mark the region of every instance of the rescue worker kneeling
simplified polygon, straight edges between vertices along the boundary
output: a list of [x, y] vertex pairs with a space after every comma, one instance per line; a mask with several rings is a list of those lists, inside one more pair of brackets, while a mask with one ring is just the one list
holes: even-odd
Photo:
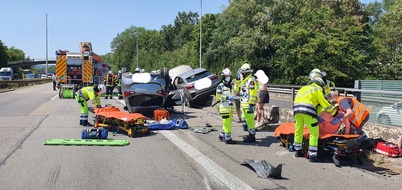
[[310, 81], [308, 85], [302, 87], [297, 93], [295, 98], [293, 112], [294, 110], [295, 124], [294, 147], [296, 151], [295, 157], [303, 157], [302, 148], [303, 133], [304, 125], [306, 126], [310, 134], [309, 141], [308, 157], [310, 161], [314, 162], [319, 161], [317, 156], [318, 146], [319, 130], [317, 116], [317, 111], [316, 107], [320, 104], [326, 112], [328, 112], [333, 116], [342, 117], [342, 115], [338, 115], [337, 109], [333, 106], [325, 99], [324, 94], [324, 88], [326, 84], [323, 79], [327, 75], [319, 70], [319, 69], [315, 69], [310, 72], [309, 77]]
[[232, 96], [232, 92], [231, 77], [232, 73], [231, 72], [228, 68], [225, 68], [222, 72], [221, 74], [222, 78], [221, 83], [217, 86], [216, 93], [216, 100], [219, 101], [219, 112], [222, 116], [223, 130], [219, 135], [219, 139], [222, 141], [226, 142], [226, 144], [235, 144], [236, 142], [232, 140], [231, 136], [232, 124], [232, 118], [233, 112], [235, 112], [236, 111], [234, 107], [234, 100]]
[[75, 97], [77, 101], [79, 104], [81, 113], [80, 118], [80, 125], [85, 126], [91, 126], [93, 125], [88, 122], [88, 109], [87, 100], [91, 100], [94, 107], [101, 107], [100, 96], [100, 95], [105, 93], [106, 91], [106, 87], [102, 84], [98, 84], [100, 85], [95, 85], [94, 87], [88, 86], [89, 87], [84, 87], [77, 91]]

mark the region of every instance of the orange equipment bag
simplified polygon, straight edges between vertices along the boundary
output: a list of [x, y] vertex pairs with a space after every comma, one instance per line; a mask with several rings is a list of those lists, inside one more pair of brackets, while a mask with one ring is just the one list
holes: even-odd
[[170, 120], [170, 116], [168, 110], [161, 108], [162, 109], [158, 109], [154, 110], [153, 115], [154, 115], [154, 119], [155, 121], [159, 121], [165, 118], [165, 119]]

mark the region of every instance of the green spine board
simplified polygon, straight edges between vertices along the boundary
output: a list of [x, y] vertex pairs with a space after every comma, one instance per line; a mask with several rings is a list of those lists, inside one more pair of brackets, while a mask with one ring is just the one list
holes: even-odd
[[121, 140], [95, 139], [51, 139], [44, 141], [44, 145], [83, 145], [102, 146], [122, 146], [131, 144], [126, 140]]

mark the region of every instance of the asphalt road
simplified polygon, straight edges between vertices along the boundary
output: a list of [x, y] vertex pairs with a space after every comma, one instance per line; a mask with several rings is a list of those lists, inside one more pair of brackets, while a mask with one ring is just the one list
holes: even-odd
[[[74, 99], [59, 99], [56, 91], [51, 91], [51, 83], [28, 87], [0, 94], [0, 189], [115, 189], [400, 189], [402, 182], [400, 175], [382, 175], [357, 167], [346, 166], [338, 168], [330, 161], [322, 163], [309, 163], [305, 158], [295, 158], [294, 154], [281, 147], [278, 139], [272, 136], [273, 130], [257, 131], [257, 143], [247, 144], [241, 142], [242, 136], [247, 134], [241, 130], [240, 124], [233, 123], [232, 137], [239, 143], [234, 145], [227, 145], [217, 140], [221, 124], [220, 117], [214, 108], [192, 109], [187, 107], [185, 113], [172, 113], [171, 118], [184, 118], [192, 129], [205, 127], [208, 122], [215, 130], [206, 134], [196, 133], [189, 129], [165, 131], [153, 131], [150, 135], [137, 138], [129, 138], [124, 133], [113, 136], [109, 133], [111, 139], [130, 140], [130, 145], [121, 147], [99, 146], [44, 146], [43, 141], [55, 138], [80, 139], [83, 127], [79, 125], [79, 108]], [[244, 159], [264, 160], [273, 165], [283, 164], [282, 179], [260, 179], [254, 171], [240, 164]], [[112, 104], [122, 109], [123, 105], [116, 99], [102, 100], [102, 104]], [[272, 104], [280, 105], [279, 101], [270, 100]], [[181, 107], [175, 107], [176, 110], [181, 111]], [[369, 166], [369, 162], [362, 165]]]

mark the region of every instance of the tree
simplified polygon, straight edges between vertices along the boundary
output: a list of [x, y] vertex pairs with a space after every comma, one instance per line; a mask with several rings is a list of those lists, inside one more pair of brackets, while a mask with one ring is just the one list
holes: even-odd
[[4, 67], [7, 66], [8, 60], [9, 59], [8, 55], [6, 51], [7, 51], [7, 46], [5, 46], [5, 45], [0, 39], [0, 67]]
[[396, 80], [402, 80], [402, 25], [401, 27], [402, 19], [401, 13], [402, 11], [402, 0], [384, 0], [383, 6], [386, 11], [381, 17], [380, 20], [376, 26], [375, 39], [375, 43], [378, 47], [380, 52], [379, 53], [377, 59], [380, 64], [381, 68], [381, 79]]
[[18, 49], [17, 49], [13, 46], [10, 47], [10, 48], [6, 50], [7, 55], [8, 53], [9, 61], [8, 59], [9, 63], [11, 61], [18, 61], [25, 60], [25, 54], [22, 50]]

